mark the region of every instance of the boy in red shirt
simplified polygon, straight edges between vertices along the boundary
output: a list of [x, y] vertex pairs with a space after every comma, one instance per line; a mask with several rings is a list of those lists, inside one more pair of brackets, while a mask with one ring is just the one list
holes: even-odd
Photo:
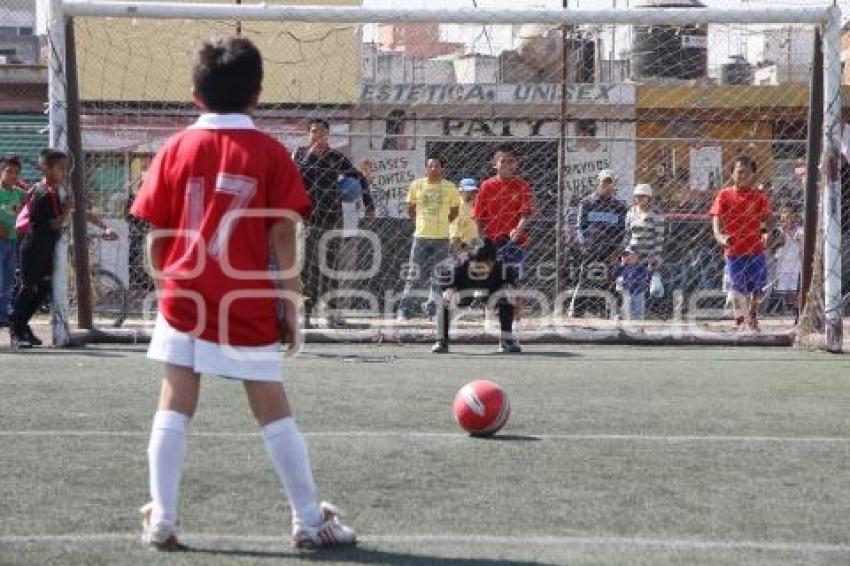
[[[186, 433], [198, 401], [201, 373], [207, 372], [242, 381], [254, 415], [260, 425], [266, 449], [289, 499], [293, 513], [292, 543], [297, 547], [316, 547], [355, 543], [355, 532], [339, 521], [339, 510], [327, 503], [318, 504], [306, 444], [294, 420], [282, 383], [278, 347], [282, 333], [290, 337], [289, 354], [297, 349], [297, 303], [302, 289], [295, 267], [295, 237], [298, 218], [310, 212], [311, 203], [297, 169], [286, 149], [272, 137], [257, 130], [250, 116], [258, 102], [263, 74], [262, 56], [253, 43], [243, 38], [204, 42], [196, 53], [192, 73], [194, 103], [205, 111], [194, 124], [169, 139], [151, 163], [130, 213], [151, 224], [150, 265], [159, 298], [158, 316], [147, 356], [164, 363], [165, 373], [148, 449], [152, 502], [142, 507], [143, 542], [159, 550], [178, 550], [186, 548], [177, 541], [177, 494], [185, 455]], [[270, 242], [281, 270], [278, 278], [284, 294], [275, 291], [269, 267]], [[277, 319], [277, 299], [283, 295], [283, 319]]]
[[[528, 220], [534, 211], [534, 198], [530, 184], [517, 175], [520, 160], [516, 151], [510, 144], [502, 144], [495, 149], [493, 160], [496, 175], [481, 182], [472, 215], [478, 223], [480, 237], [490, 240], [498, 247], [499, 257], [504, 263], [507, 269], [515, 271], [510, 278], [517, 282], [517, 289], [521, 286], [525, 256], [525, 247], [528, 241], [528, 235], [525, 227]], [[521, 318], [522, 304], [521, 297], [517, 296], [515, 320]]]
[[735, 158], [732, 176], [733, 186], [723, 188], [716, 196], [710, 210], [713, 220], [714, 238], [723, 247], [726, 260], [726, 271], [731, 284], [733, 311], [737, 326], [742, 327], [745, 321], [752, 330], [759, 331], [757, 313], [767, 279], [765, 252], [762, 236], [762, 224], [769, 221], [772, 213], [769, 201], [765, 194], [754, 186], [756, 163], [751, 157], [742, 155]]

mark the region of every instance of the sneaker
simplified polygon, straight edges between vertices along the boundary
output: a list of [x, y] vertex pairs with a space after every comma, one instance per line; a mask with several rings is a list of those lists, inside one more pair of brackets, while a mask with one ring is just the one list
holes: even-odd
[[151, 517], [153, 509], [153, 503], [149, 502], [140, 509], [143, 529], [142, 538], [142, 542], [150, 548], [158, 551], [169, 552], [183, 551], [188, 550], [187, 546], [179, 542], [177, 538], [177, 525], [170, 525], [166, 523], [160, 523], [156, 525], [151, 525]]
[[521, 353], [522, 351], [521, 347], [515, 339], [504, 339], [500, 340], [499, 347], [499, 353]]
[[748, 316], [747, 323], [749, 329], [756, 333], [760, 332], [760, 328], [759, 323], [757, 318], [755, 314]]
[[30, 342], [32, 346], [42, 346], [43, 344], [42, 340], [39, 339], [33, 331], [31, 327], [28, 324], [25, 329], [25, 335], [26, 339]]
[[340, 509], [327, 502], [321, 502], [320, 507], [323, 522], [316, 526], [309, 526], [298, 523], [293, 523], [292, 543], [295, 548], [314, 549], [341, 546], [352, 546], [356, 544], [356, 534], [354, 530], [340, 522], [343, 515]]
[[12, 350], [29, 349], [33, 346], [29, 339], [20, 334], [10, 330], [10, 346]]
[[449, 352], [449, 348], [447, 343], [443, 341], [438, 341], [431, 347], [431, 352], [435, 354], [444, 354]]

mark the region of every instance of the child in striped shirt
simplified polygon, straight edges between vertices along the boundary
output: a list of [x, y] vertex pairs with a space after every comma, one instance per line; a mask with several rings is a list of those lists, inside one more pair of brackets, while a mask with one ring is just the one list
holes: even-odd
[[658, 269], [662, 262], [662, 255], [665, 236], [665, 220], [663, 216], [650, 208], [652, 189], [649, 184], [637, 184], [634, 190], [634, 205], [628, 210], [625, 220], [626, 236], [625, 247], [633, 251], [638, 257], [638, 262], [646, 265], [653, 271]]

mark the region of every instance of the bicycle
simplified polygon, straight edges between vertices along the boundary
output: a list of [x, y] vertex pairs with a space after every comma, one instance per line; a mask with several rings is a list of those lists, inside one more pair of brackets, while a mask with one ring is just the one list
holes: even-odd
[[[119, 242], [116, 240], [111, 240], [102, 234], [89, 234], [87, 239], [89, 252], [90, 270], [91, 301], [93, 318], [108, 321], [110, 327], [117, 328], [122, 325], [128, 314], [129, 292], [127, 287], [116, 274], [100, 264], [100, 257], [97, 248], [94, 244], [96, 240], [111, 241]], [[76, 281], [75, 268], [73, 258], [73, 241], [70, 246], [68, 275], [69, 305], [71, 309], [76, 308], [77, 293], [75, 291]]]

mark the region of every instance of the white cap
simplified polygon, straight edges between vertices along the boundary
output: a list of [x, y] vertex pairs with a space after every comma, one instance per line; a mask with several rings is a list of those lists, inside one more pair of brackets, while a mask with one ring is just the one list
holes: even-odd
[[637, 184], [634, 188], [634, 193], [633, 191], [634, 196], [643, 196], [652, 197], [652, 187], [648, 184]]
[[598, 172], [598, 179], [600, 182], [604, 180], [609, 179], [616, 181], [617, 177], [613, 171], [609, 169], [604, 169]]

